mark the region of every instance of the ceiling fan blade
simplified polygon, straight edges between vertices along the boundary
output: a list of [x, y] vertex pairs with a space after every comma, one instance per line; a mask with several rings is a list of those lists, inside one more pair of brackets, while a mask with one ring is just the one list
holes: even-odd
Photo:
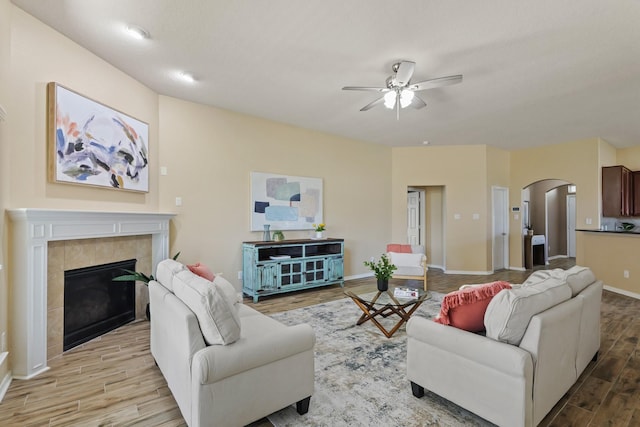
[[348, 90], [369, 91], [373, 91], [383, 93], [387, 92], [391, 89], [384, 87], [368, 87], [350, 86], [346, 86], [341, 89], [343, 90]]
[[413, 84], [409, 85], [408, 89], [415, 91], [420, 91], [439, 87], [449, 85], [460, 83], [463, 79], [463, 75], [455, 75], [427, 80]]
[[426, 102], [420, 98], [417, 94], [414, 94], [414, 96], [410, 105], [414, 108], [416, 109], [420, 109], [426, 107]]
[[404, 86], [408, 84], [414, 72], [415, 63], [410, 61], [401, 61], [396, 74], [396, 81], [400, 86]]
[[384, 101], [384, 97], [381, 97], [368, 104], [359, 110], [362, 111], [367, 111], [375, 106], [383, 103]]

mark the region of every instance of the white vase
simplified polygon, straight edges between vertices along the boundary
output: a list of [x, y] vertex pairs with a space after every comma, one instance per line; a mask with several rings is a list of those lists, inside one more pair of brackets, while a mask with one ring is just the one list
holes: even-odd
[[315, 238], [318, 239], [322, 239], [323, 237], [323, 232], [321, 231], [316, 231], [315, 234]]

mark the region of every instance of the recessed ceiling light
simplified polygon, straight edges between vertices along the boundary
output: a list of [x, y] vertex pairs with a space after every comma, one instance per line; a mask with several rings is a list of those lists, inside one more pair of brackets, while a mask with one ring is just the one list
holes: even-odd
[[425, 140], [421, 143], [424, 145], [429, 145], [430, 142], [427, 140]]
[[195, 78], [190, 74], [185, 72], [179, 72], [178, 75], [179, 79], [188, 83], [193, 83], [195, 82]]
[[148, 31], [141, 27], [133, 25], [128, 25], [126, 29], [127, 34], [134, 38], [138, 40], [142, 40], [150, 38], [150, 35]]

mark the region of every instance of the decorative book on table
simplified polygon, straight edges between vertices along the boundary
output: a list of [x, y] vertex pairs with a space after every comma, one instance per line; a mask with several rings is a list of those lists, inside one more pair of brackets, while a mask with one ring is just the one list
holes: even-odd
[[406, 287], [398, 287], [394, 289], [394, 295], [395, 297], [404, 298], [416, 298], [420, 295], [418, 291], [419, 290]]

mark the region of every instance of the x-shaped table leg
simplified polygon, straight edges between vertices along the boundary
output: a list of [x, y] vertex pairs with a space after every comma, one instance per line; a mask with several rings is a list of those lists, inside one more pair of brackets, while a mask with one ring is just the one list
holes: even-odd
[[[382, 293], [380, 290], [370, 303], [357, 297], [350, 296], [353, 300], [363, 312], [356, 324], [360, 325], [370, 319], [388, 339], [405, 323], [409, 320], [411, 316], [422, 303], [422, 301], [411, 302], [403, 304], [396, 300], [390, 292], [389, 296], [398, 305], [386, 304], [376, 309], [375, 303]], [[394, 327], [389, 331], [379, 322], [374, 318], [378, 316], [387, 317], [392, 314], [398, 315], [400, 319]], [[404, 309], [410, 306], [412, 306], [408, 312]]]

